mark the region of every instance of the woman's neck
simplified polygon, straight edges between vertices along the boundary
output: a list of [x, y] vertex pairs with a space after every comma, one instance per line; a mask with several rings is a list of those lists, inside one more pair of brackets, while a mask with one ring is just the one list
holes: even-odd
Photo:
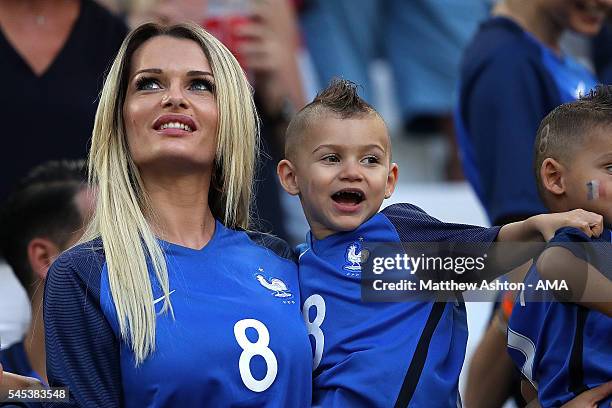
[[209, 206], [208, 195], [210, 184], [210, 175], [186, 175], [178, 176], [174, 175], [165, 177], [158, 174], [154, 177], [147, 177], [143, 174], [143, 180], [150, 202], [152, 213], [152, 223], [155, 234], [166, 241], [195, 249], [203, 248], [211, 239], [215, 228], [215, 220]]
[[507, 0], [499, 3], [493, 10], [493, 15], [503, 16], [511, 19], [545, 45], [552, 49], [557, 54], [561, 53], [560, 44], [560, 39], [563, 32], [564, 28], [555, 22], [548, 12], [540, 9], [536, 1], [525, 1]]

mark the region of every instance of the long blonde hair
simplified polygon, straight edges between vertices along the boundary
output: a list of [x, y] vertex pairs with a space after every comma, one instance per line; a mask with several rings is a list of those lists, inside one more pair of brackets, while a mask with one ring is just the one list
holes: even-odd
[[216, 39], [199, 26], [188, 24], [165, 26], [147, 22], [133, 30], [125, 39], [108, 73], [101, 95], [94, 126], [88, 166], [90, 183], [99, 189], [95, 213], [81, 242], [85, 242], [100, 237], [103, 244], [112, 296], [116, 307], [122, 338], [131, 345], [137, 366], [155, 349], [155, 336], [156, 318], [148, 262], [165, 296], [162, 312], [173, 312], [169, 296], [169, 279], [164, 253], [149, 224], [155, 217], [137, 167], [131, 158], [126, 139], [123, 112], [132, 55], [148, 39], [162, 35], [193, 40], [202, 48], [208, 60], [215, 78], [215, 94], [219, 115], [218, 120], [215, 162], [208, 199], [212, 214], [229, 228], [249, 228], [254, 167], [259, 140], [259, 126], [252, 95], [252, 91], [239, 64], [229, 51]]

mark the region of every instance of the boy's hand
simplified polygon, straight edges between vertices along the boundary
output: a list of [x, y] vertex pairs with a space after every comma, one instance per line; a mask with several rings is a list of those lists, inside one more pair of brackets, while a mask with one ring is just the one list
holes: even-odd
[[539, 231], [543, 238], [548, 241], [553, 238], [557, 230], [564, 227], [573, 227], [579, 229], [589, 237], [595, 236], [598, 237], [603, 231], [603, 218], [601, 215], [580, 209], [576, 209], [568, 212], [545, 214], [536, 215], [526, 220], [527, 223], [531, 223], [534, 229]]
[[[565, 404], [560, 407], [562, 408], [598, 408], [598, 402], [612, 395], [612, 381], [605, 383], [584, 392], [579, 395]], [[536, 397], [525, 408], [542, 408]]]
[[598, 408], [598, 402], [605, 399], [612, 394], [612, 381], [610, 381], [593, 388], [582, 393], [572, 400], [563, 405], [561, 408]]

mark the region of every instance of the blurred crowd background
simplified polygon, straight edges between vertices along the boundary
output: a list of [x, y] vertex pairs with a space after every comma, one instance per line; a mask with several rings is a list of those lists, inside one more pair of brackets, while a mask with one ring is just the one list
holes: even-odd
[[[493, 221], [464, 177], [454, 115], [458, 108], [462, 56], [481, 25], [498, 5], [492, 0], [0, 0], [0, 70], [4, 83], [0, 104], [0, 114], [4, 144], [0, 151], [0, 201], [4, 207], [11, 191], [18, 189], [29, 171], [51, 160], [85, 159], [99, 94], [105, 73], [129, 28], [149, 20], [168, 24], [188, 20], [206, 27], [234, 52], [253, 85], [262, 125], [263, 141], [256, 192], [258, 228], [275, 233], [294, 244], [302, 240], [307, 230], [298, 199], [281, 193], [275, 175], [276, 162], [282, 157], [284, 130], [293, 113], [305, 105], [332, 77], [342, 77], [358, 83], [361, 95], [381, 112], [389, 127], [393, 145], [393, 158], [400, 166], [400, 181], [392, 202], [413, 202], [442, 220], [485, 225]], [[3, 348], [20, 339], [40, 311], [31, 311], [29, 298], [6, 264], [0, 265], [0, 341]], [[562, 36], [560, 55], [570, 55], [603, 82], [610, 83], [612, 55], [609, 14], [595, 37], [568, 32]], [[471, 336], [469, 348], [473, 349], [490, 313], [491, 305], [476, 305], [470, 315]], [[534, 0], [534, 3], [580, 3], [579, 7], [592, 7], [591, 0]], [[507, 0], [515, 7], [532, 0]], [[3, 249], [15, 237], [3, 235]]]

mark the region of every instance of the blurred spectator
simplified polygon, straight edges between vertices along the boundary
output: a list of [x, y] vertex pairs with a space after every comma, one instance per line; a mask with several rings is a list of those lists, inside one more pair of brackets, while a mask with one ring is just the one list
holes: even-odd
[[10, 347], [12, 345], [21, 340], [30, 323], [31, 317], [30, 303], [24, 288], [20, 284], [9, 265], [0, 257], [0, 354], [4, 348]]
[[612, 17], [609, 17], [607, 23], [602, 31], [594, 40], [593, 44], [594, 54], [594, 61], [598, 76], [603, 84], [612, 84]]
[[0, 106], [4, 146], [0, 150], [0, 203], [4, 200], [12, 185], [32, 167], [49, 159], [66, 158], [83, 158], [87, 150], [87, 144], [91, 134], [98, 96], [104, 74], [128, 30], [123, 21], [92, 0], [1, 0], [0, 8], [0, 71], [6, 80]]
[[74, 244], [82, 235], [82, 227], [93, 211], [93, 194], [86, 184], [83, 162], [53, 161], [34, 168], [9, 197], [2, 215], [2, 230], [0, 234], [0, 245], [6, 258], [19, 280], [29, 295], [34, 318], [25, 336], [21, 341], [2, 351], [1, 362], [5, 370], [21, 375], [36, 378], [46, 383], [45, 345], [42, 312], [43, 286], [48, 269], [61, 252]]
[[601, 29], [606, 5], [598, 0], [535, 0], [528, 2], [520, 0], [507, 0], [499, 3], [495, 10], [495, 16], [483, 24], [465, 53], [461, 73], [460, 103], [457, 114], [460, 146], [463, 154], [465, 172], [493, 224], [503, 224], [546, 211], [537, 194], [532, 168], [533, 143], [539, 122], [553, 108], [576, 97], [592, 88], [598, 82], [593, 74], [560, 50], [559, 40], [565, 30], [570, 29], [583, 34], [594, 35]]
[[475, 31], [478, 23], [486, 17], [489, 3], [484, 0], [332, 0], [304, 0], [300, 15], [300, 20], [308, 47], [321, 83], [326, 85], [333, 76], [340, 76], [362, 85], [364, 99], [374, 104], [374, 93], [369, 75], [370, 64], [374, 59], [385, 58], [392, 69], [400, 113], [407, 135], [419, 135], [444, 134], [449, 142], [451, 155], [447, 164], [447, 178], [452, 179], [461, 179], [461, 170], [456, 153], [452, 113], [455, 89], [458, 75], [461, 52]]
[[[243, 1], [233, 0], [161, 0], [150, 2], [149, 7], [139, 8], [137, 13], [129, 18], [134, 23], [152, 19], [165, 25], [188, 20], [202, 24], [225, 43], [236, 56], [249, 76], [255, 91], [255, 100], [261, 120], [262, 145], [255, 185], [256, 214], [254, 218], [260, 224], [253, 226], [259, 230], [272, 233], [290, 241], [285, 223], [276, 173], [276, 165], [284, 150], [284, 132], [292, 114], [303, 106], [305, 101], [297, 59], [299, 37], [295, 15], [290, 0]], [[206, 27], [212, 16], [213, 11], [215, 20], [224, 19], [228, 21], [213, 27]]]
[[[482, 24], [464, 55], [461, 70], [459, 104], [456, 115], [459, 145], [462, 153], [464, 172], [484, 207], [491, 222], [498, 225], [520, 220], [535, 214], [547, 212], [537, 192], [533, 169], [533, 147], [536, 131], [542, 118], [558, 105], [573, 100], [596, 85], [594, 74], [561, 51], [560, 38], [567, 29], [593, 37], [602, 27], [609, 0], [506, 0], [497, 4], [492, 18]], [[505, 325], [511, 312], [503, 307], [495, 310], [493, 319], [471, 362], [465, 397], [466, 405], [473, 407], [501, 406], [510, 393], [515, 393], [517, 404], [523, 403], [517, 386], [519, 377], [506, 351]], [[507, 304], [513, 305], [513, 295], [500, 294]], [[515, 278], [521, 281], [529, 265], [521, 269]], [[490, 369], [490, 361], [496, 361], [495, 370]]]

